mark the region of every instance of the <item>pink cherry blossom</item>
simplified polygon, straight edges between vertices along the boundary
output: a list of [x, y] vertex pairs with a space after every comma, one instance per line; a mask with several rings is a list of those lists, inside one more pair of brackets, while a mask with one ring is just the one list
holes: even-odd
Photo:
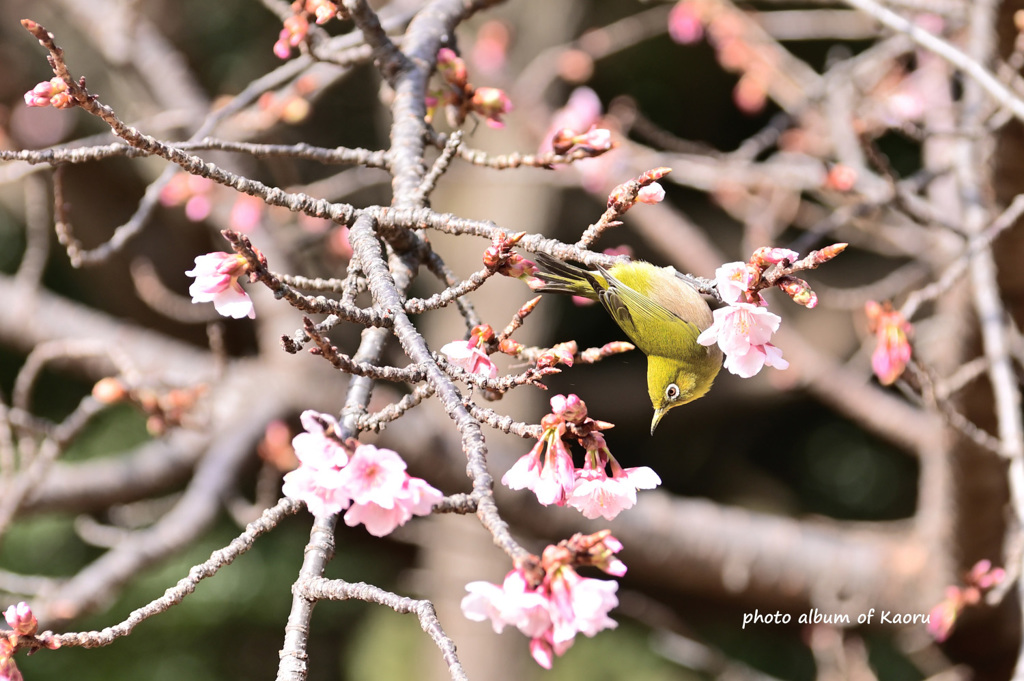
[[343, 471], [343, 476], [346, 487], [354, 503], [361, 504], [374, 503], [386, 508], [393, 507], [397, 496], [402, 492], [402, 488], [407, 478], [405, 463], [397, 453], [390, 449], [378, 448], [372, 445], [361, 444], [356, 449]]
[[746, 378], [754, 376], [765, 366], [771, 366], [780, 370], [788, 369], [789, 363], [783, 359], [781, 350], [769, 342], [762, 345], [752, 345], [743, 352], [737, 352], [727, 356], [723, 366], [733, 374]]
[[385, 536], [399, 526], [404, 524], [414, 515], [428, 515], [433, 506], [443, 500], [443, 494], [421, 479], [411, 477], [405, 472], [406, 464], [396, 452], [371, 445], [358, 445], [348, 464], [340, 473], [343, 488], [353, 502], [345, 515], [345, 523], [352, 527], [362, 523], [370, 533], [376, 536]]
[[715, 276], [718, 291], [723, 301], [728, 304], [739, 302], [750, 302], [745, 293], [760, 281], [760, 272], [759, 268], [748, 263], [738, 261], [724, 264], [716, 269]]
[[331, 468], [340, 469], [348, 463], [348, 454], [337, 438], [338, 421], [328, 414], [322, 414], [312, 410], [306, 410], [301, 414], [300, 419], [305, 431], [296, 435], [292, 440], [292, 445], [296, 455], [302, 464], [319, 470]]
[[218, 314], [238, 319], [244, 317], [255, 318], [255, 311], [251, 300], [238, 281], [239, 277], [248, 272], [248, 263], [242, 255], [215, 252], [195, 257], [195, 268], [184, 273], [196, 279], [188, 289], [194, 303], [213, 302]]
[[531, 588], [525, 574], [519, 568], [509, 572], [501, 587], [485, 582], [474, 582], [467, 585], [468, 594], [462, 601], [461, 606], [465, 617], [475, 621], [489, 620], [498, 634], [508, 625], [516, 626], [523, 634], [531, 638], [530, 647], [531, 654], [540, 666], [550, 670], [555, 656], [560, 656], [572, 646], [576, 633], [592, 636], [605, 628], [615, 628], [618, 624], [606, 614], [619, 603], [615, 594], [618, 584], [614, 582], [580, 577], [571, 566], [555, 564], [546, 569], [542, 583], [535, 588]]
[[550, 627], [551, 621], [548, 609], [548, 602], [540, 587], [531, 589], [521, 569], [514, 569], [507, 574], [501, 586], [482, 581], [472, 582], [466, 585], [466, 590], [470, 593], [462, 599], [461, 607], [465, 616], [474, 621], [490, 620], [495, 633], [501, 633], [506, 625], [513, 625], [528, 637], [539, 636]]
[[553, 640], [555, 644], [571, 641], [578, 632], [591, 637], [602, 630], [616, 628], [618, 624], [606, 614], [619, 604], [615, 593], [618, 587], [618, 582], [580, 577], [571, 567], [565, 566], [558, 570], [550, 580], [549, 589], [551, 594], [549, 611], [551, 615]]
[[482, 352], [475, 343], [475, 339], [463, 341], [453, 341], [440, 348], [439, 352], [443, 355], [452, 363], [470, 373], [481, 375], [487, 378], [493, 379], [497, 377], [498, 373], [497, 367], [489, 358], [486, 353]]
[[714, 311], [712, 325], [698, 336], [698, 343], [708, 346], [717, 343], [726, 356], [724, 367], [731, 372], [745, 378], [754, 376], [766, 365], [784, 369], [789, 365], [782, 357], [781, 351], [769, 342], [772, 335], [778, 328], [782, 318], [763, 307], [748, 303], [736, 303]]
[[370, 533], [376, 536], [385, 536], [415, 515], [427, 515], [443, 498], [443, 494], [421, 479], [406, 474], [406, 464], [395, 451], [360, 443], [350, 457], [340, 442], [330, 435], [336, 434], [338, 424], [331, 416], [307, 410], [301, 417], [306, 431], [293, 438], [293, 445], [301, 466], [285, 475], [283, 489], [286, 496], [304, 501], [310, 512], [317, 516], [330, 516], [347, 509], [344, 520], [349, 527], [363, 524]]
[[526, 489], [533, 491], [541, 505], [564, 505], [575, 485], [573, 459], [557, 431], [550, 428], [527, 454], [520, 458], [503, 476], [502, 483], [513, 490]]
[[351, 495], [345, 487], [345, 480], [340, 471], [348, 462], [349, 457], [341, 442], [337, 439], [338, 423], [332, 416], [306, 409], [301, 415], [300, 419], [305, 431], [292, 438], [292, 445], [301, 466], [284, 476], [283, 494], [288, 497], [305, 501], [308, 510], [314, 515], [323, 517], [337, 514], [349, 506]]
[[282, 491], [285, 496], [305, 502], [310, 513], [318, 517], [327, 517], [338, 513], [350, 506], [350, 499], [339, 470], [334, 468], [319, 469], [306, 465], [302, 465], [284, 476]]
[[592, 520], [602, 515], [606, 520], [612, 520], [622, 511], [633, 507], [637, 503], [637, 489], [653, 489], [662, 483], [660, 478], [650, 467], [642, 467], [623, 469], [617, 467], [618, 473], [610, 477], [603, 469], [597, 470], [584, 468], [576, 470], [576, 484], [566, 504], [573, 507]]
[[373, 502], [353, 503], [346, 513], [344, 519], [350, 528], [362, 523], [370, 534], [380, 537], [388, 535], [397, 527], [403, 525], [415, 515], [428, 515], [434, 506], [443, 499], [443, 494], [421, 479], [405, 475], [405, 481], [402, 488], [394, 498], [390, 507]]

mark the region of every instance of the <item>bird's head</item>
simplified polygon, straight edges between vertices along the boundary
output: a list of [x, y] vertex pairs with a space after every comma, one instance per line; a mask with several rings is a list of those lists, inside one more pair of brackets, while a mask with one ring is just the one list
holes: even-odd
[[720, 365], [717, 361], [705, 364], [696, 364], [676, 359], [654, 356], [648, 356], [648, 390], [654, 413], [651, 428], [652, 436], [661, 419], [670, 409], [693, 401], [701, 397], [709, 390], [718, 371]]

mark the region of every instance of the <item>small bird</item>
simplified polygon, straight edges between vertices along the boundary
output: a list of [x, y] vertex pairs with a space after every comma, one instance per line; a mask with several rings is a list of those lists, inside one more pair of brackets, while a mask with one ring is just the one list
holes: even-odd
[[538, 271], [535, 276], [545, 283], [540, 291], [575, 295], [598, 301], [630, 339], [648, 358], [648, 392], [654, 411], [651, 427], [652, 436], [662, 417], [671, 409], [702, 397], [710, 388], [721, 367], [723, 354], [716, 344], [708, 347], [696, 343], [698, 335], [712, 324], [713, 316], [707, 303], [694, 287], [679, 277], [672, 269], [659, 267], [643, 261], [633, 261], [591, 271], [555, 259], [544, 254], [537, 254]]

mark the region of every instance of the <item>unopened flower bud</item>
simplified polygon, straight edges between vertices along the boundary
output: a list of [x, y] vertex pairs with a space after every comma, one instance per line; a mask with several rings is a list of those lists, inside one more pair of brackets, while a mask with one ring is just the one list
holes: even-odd
[[821, 264], [834, 258], [846, 249], [849, 244], [840, 242], [818, 250], [811, 253], [810, 256], [815, 264]]
[[125, 385], [118, 379], [114, 377], [105, 377], [94, 384], [92, 391], [92, 396], [98, 401], [103, 404], [113, 404], [122, 401], [128, 397], [128, 391]]
[[500, 117], [512, 109], [512, 104], [510, 99], [503, 90], [491, 87], [480, 87], [475, 90], [470, 100], [471, 109], [486, 117], [488, 124], [492, 127], [500, 127], [504, 126]]
[[882, 385], [891, 385], [901, 376], [912, 355], [912, 350], [908, 337], [913, 328], [898, 311], [893, 310], [889, 303], [880, 304], [874, 301], [868, 301], [865, 306], [865, 312], [868, 318], [869, 327], [876, 335], [877, 345], [872, 357], [872, 368]]
[[637, 195], [637, 202], [653, 205], [659, 203], [665, 199], [665, 191], [659, 183], [655, 182], [640, 189]]
[[613, 145], [610, 131], [606, 129], [602, 128], [591, 127], [586, 133], [574, 137], [572, 142], [582, 148], [592, 151], [606, 151], [611, 149]]
[[796, 277], [790, 276], [783, 276], [776, 284], [784, 291], [798, 304], [808, 308], [812, 308], [816, 306], [818, 301], [817, 297], [806, 281]]
[[338, 8], [336, 4], [327, 0], [306, 0], [305, 6], [305, 10], [316, 17], [316, 22], [319, 26], [325, 23], [335, 16], [338, 12]]
[[799, 260], [799, 253], [791, 250], [783, 248], [761, 247], [756, 250], [749, 260], [751, 264], [764, 268], [785, 262], [792, 263]]
[[852, 168], [843, 164], [836, 164], [828, 171], [823, 185], [827, 188], [842, 192], [848, 192], [855, 186], [857, 178], [857, 172]]
[[518, 356], [525, 346], [517, 341], [509, 338], [500, 340], [498, 348], [501, 353], [513, 356]]
[[568, 128], [562, 128], [555, 133], [551, 140], [552, 150], [557, 154], [563, 155], [568, 153], [576, 143], [575, 141], [577, 137], [574, 131]]
[[35, 634], [38, 628], [38, 622], [32, 611], [30, 606], [25, 602], [21, 602], [16, 605], [12, 605], [6, 610], [4, 614], [7, 624], [13, 629], [16, 634], [23, 636], [31, 636]]
[[541, 353], [536, 362], [538, 368], [550, 367], [560, 363], [572, 367], [574, 356], [577, 350], [577, 344], [573, 341], [568, 341], [554, 346]]
[[570, 423], [580, 423], [586, 418], [587, 412], [587, 408], [583, 400], [573, 393], [567, 396], [563, 395], [556, 395], [551, 398], [550, 402], [553, 414], [560, 416], [566, 421]]

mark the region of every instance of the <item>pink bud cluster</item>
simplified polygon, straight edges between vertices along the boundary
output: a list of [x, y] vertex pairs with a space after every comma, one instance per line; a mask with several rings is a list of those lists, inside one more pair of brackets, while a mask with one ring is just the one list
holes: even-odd
[[877, 345], [872, 355], [872, 368], [882, 385], [891, 385], [901, 376], [912, 355], [912, 350], [909, 339], [913, 329], [909, 322], [887, 302], [881, 304], [874, 301], [868, 301], [864, 307], [868, 320], [869, 328], [876, 336]]
[[[506, 336], [516, 327], [512, 326], [500, 338], [496, 336], [494, 331], [488, 324], [476, 325], [471, 331], [469, 339], [453, 341], [441, 347], [439, 351], [449, 362], [470, 373], [493, 379], [498, 375], [498, 367], [489, 359], [489, 354], [497, 351], [513, 357], [521, 358], [526, 346]], [[561, 364], [572, 367], [577, 349], [576, 341], [569, 341], [538, 351], [530, 357], [536, 367], [542, 374], [557, 373], [556, 365]], [[523, 305], [517, 313], [519, 319], [526, 317], [541, 299], [537, 297]], [[609, 349], [602, 352], [601, 357], [614, 353]], [[626, 350], [616, 347], [618, 353]], [[592, 357], [591, 362], [595, 361], [600, 357]]]
[[27, 105], [31, 107], [41, 107], [52, 106], [59, 109], [66, 109], [75, 106], [74, 100], [68, 92], [68, 84], [58, 76], [47, 81], [40, 82], [31, 90], [25, 93], [24, 98]]
[[378, 537], [387, 535], [416, 515], [428, 515], [433, 507], [443, 499], [442, 493], [421, 479], [410, 476], [406, 471], [406, 464], [396, 452], [364, 443], [349, 447], [338, 440], [338, 423], [333, 417], [307, 409], [301, 416], [301, 422], [306, 431], [295, 436], [292, 442], [300, 466], [284, 476], [283, 494], [305, 502], [310, 512], [317, 516], [330, 516], [347, 509], [344, 518], [346, 525], [353, 527], [362, 523], [370, 534]]
[[[554, 395], [550, 401], [552, 411], [541, 420], [542, 432], [533, 448], [516, 462], [502, 478], [502, 483], [514, 490], [531, 489], [542, 505], [572, 506], [589, 518], [605, 517], [610, 520], [636, 504], [638, 489], [653, 489], [662, 482], [650, 467], [622, 468], [611, 454], [601, 431], [610, 428], [612, 424], [588, 418], [586, 404], [576, 395]], [[574, 440], [587, 451], [583, 468], [575, 467], [566, 439]]]
[[20, 647], [28, 647], [34, 650], [43, 647], [51, 649], [56, 649], [60, 647], [60, 641], [47, 632], [37, 637], [38, 622], [29, 605], [23, 601], [15, 605], [9, 606], [4, 613], [5, 620], [12, 630], [8, 632], [0, 632], [0, 681], [22, 681], [23, 677], [14, 660], [14, 653]]
[[537, 663], [547, 669], [551, 669], [555, 655], [560, 656], [571, 647], [578, 633], [591, 637], [603, 630], [615, 628], [618, 624], [608, 616], [608, 612], [618, 605], [616, 582], [582, 577], [574, 570], [577, 565], [593, 565], [614, 576], [623, 576], [627, 568], [614, 554], [621, 550], [622, 544], [606, 530], [588, 536], [578, 535], [567, 541], [546, 548], [537, 567], [520, 566], [508, 573], [502, 585], [480, 581], [467, 584], [468, 595], [463, 598], [461, 605], [464, 615], [474, 621], [490, 621], [497, 634], [507, 626], [514, 626], [530, 639], [531, 654]]
[[196, 279], [188, 289], [194, 303], [213, 302], [218, 314], [238, 319], [243, 317], [256, 318], [252, 301], [238, 281], [239, 277], [249, 272], [249, 265], [245, 257], [234, 253], [214, 252], [195, 257], [195, 268], [184, 273]]
[[439, 50], [437, 57], [437, 72], [443, 84], [427, 97], [428, 110], [427, 121], [431, 120], [437, 107], [444, 106], [449, 124], [455, 127], [461, 126], [470, 113], [475, 113], [484, 117], [489, 127], [502, 128], [504, 124], [501, 118], [512, 109], [512, 102], [503, 90], [492, 87], [475, 87], [468, 80], [468, 70], [464, 61], [450, 48], [444, 47]]
[[520, 232], [509, 236], [503, 233], [494, 238], [491, 246], [486, 249], [483, 258], [483, 263], [488, 269], [509, 277], [520, 279], [529, 285], [542, 283], [534, 276], [538, 269], [535, 263], [514, 252], [513, 249], [524, 236], [526, 232]]
[[292, 48], [298, 47], [306, 38], [310, 27], [309, 20], [312, 16], [316, 24], [321, 25], [338, 15], [339, 9], [335, 3], [328, 0], [297, 0], [291, 4], [292, 15], [285, 19], [278, 38], [273, 47], [274, 54], [283, 60], [289, 58]]
[[1001, 584], [1006, 579], [1006, 571], [1001, 568], [993, 568], [989, 560], [980, 560], [965, 577], [963, 586], [947, 586], [945, 599], [932, 608], [929, 614], [927, 629], [936, 640], [940, 642], [946, 640], [952, 631], [959, 616], [966, 607], [980, 603], [983, 594]]

